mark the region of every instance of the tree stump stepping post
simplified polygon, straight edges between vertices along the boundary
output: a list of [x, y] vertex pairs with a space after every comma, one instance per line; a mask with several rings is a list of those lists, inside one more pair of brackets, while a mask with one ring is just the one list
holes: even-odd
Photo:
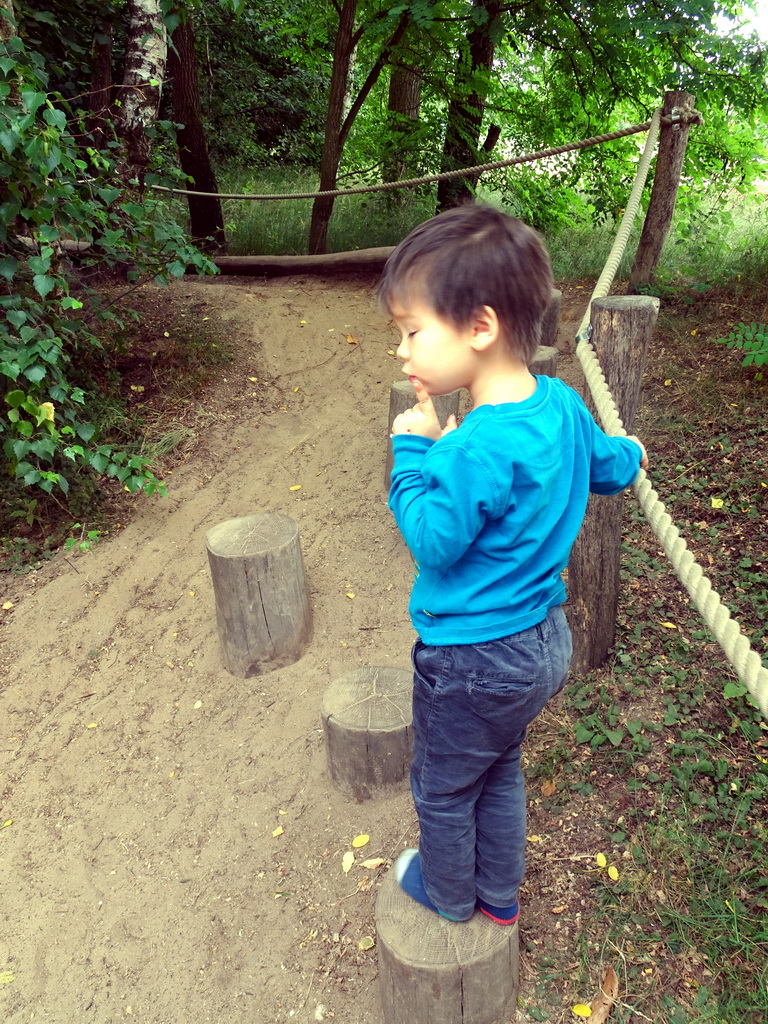
[[519, 976], [518, 943], [518, 925], [500, 926], [478, 912], [467, 922], [453, 923], [419, 905], [400, 889], [393, 870], [383, 879], [376, 904], [377, 948], [384, 1024], [502, 1024], [513, 1016]]
[[[401, 413], [414, 406], [416, 402], [416, 395], [410, 380], [403, 379], [393, 383], [390, 390], [390, 398], [387, 437], [387, 454], [385, 466], [385, 487], [388, 492], [390, 485], [390, 476], [394, 461], [392, 442], [389, 436], [395, 418]], [[453, 414], [458, 417], [461, 391], [457, 390], [448, 394], [434, 397], [433, 401], [440, 424], [444, 427], [449, 415]]]
[[224, 666], [232, 674], [245, 679], [294, 663], [301, 657], [311, 630], [311, 617], [297, 522], [287, 516], [279, 513], [262, 513], [225, 521], [206, 532], [206, 543], [214, 590], [218, 629]]
[[412, 755], [412, 671], [393, 667], [366, 666], [346, 673], [334, 680], [326, 689], [321, 706], [321, 715], [325, 737], [329, 771], [332, 781], [345, 795], [359, 802], [392, 791], [408, 776]]

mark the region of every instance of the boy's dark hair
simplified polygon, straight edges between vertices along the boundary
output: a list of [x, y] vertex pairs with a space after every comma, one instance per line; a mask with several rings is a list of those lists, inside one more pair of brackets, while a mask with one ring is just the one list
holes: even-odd
[[387, 261], [379, 287], [379, 300], [384, 310], [391, 315], [393, 301], [407, 306], [407, 299], [416, 297], [428, 303], [435, 313], [460, 328], [468, 326], [479, 307], [490, 306], [497, 315], [506, 345], [528, 365], [532, 360], [540, 343], [542, 318], [551, 300], [553, 281], [548, 254], [540, 235], [520, 221], [492, 207], [472, 204], [445, 211], [414, 229], [395, 249]]

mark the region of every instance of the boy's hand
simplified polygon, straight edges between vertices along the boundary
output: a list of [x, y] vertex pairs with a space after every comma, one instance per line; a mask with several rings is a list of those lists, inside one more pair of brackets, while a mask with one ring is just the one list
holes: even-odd
[[409, 433], [437, 440], [445, 434], [457, 429], [456, 418], [452, 413], [449, 417], [445, 429], [441, 428], [432, 400], [421, 382], [413, 379], [412, 384], [416, 394], [417, 402], [413, 407], [398, 415], [395, 419], [392, 426], [392, 436], [399, 434]]
[[641, 469], [648, 471], [649, 466], [649, 460], [646, 449], [638, 437], [632, 435], [628, 435], [628, 439], [636, 443], [640, 447], [642, 454], [640, 464]]

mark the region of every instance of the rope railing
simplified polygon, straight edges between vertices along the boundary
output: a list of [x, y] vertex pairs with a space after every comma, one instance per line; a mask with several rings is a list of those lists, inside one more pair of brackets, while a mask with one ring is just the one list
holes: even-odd
[[[484, 172], [536, 161], [595, 146], [649, 130], [654, 119], [643, 123], [567, 144], [480, 165], [442, 172], [426, 176], [346, 189], [280, 194], [238, 194], [206, 192], [155, 185], [151, 186], [153, 190], [170, 194], [236, 200], [269, 201], [326, 198], [363, 194], [407, 188], [453, 179], [478, 175]], [[695, 111], [682, 111], [678, 114], [661, 116], [658, 112], [653, 116], [659, 118], [662, 124], [684, 123], [688, 120], [697, 120], [701, 116]]]
[[[757, 704], [764, 717], [768, 720], [768, 670], [742, 630], [712, 586], [711, 582], [695, 559], [645, 472], [641, 470], [633, 490], [649, 524], [662, 546], [677, 576], [737, 675]], [[654, 115], [634, 183], [612, 250], [592, 293], [578, 332], [576, 352], [583, 369], [588, 386], [604, 429], [610, 434], [627, 434], [589, 337], [590, 308], [593, 300], [606, 296], [623, 255], [645, 182], [660, 120]]]

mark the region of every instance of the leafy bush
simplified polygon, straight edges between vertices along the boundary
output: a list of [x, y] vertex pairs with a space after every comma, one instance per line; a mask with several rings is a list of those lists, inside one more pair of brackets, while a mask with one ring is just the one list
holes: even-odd
[[[149, 275], [161, 284], [183, 275], [190, 264], [202, 273], [216, 270], [212, 263], [188, 242], [181, 228], [161, 213], [159, 202], [116, 180], [114, 161], [120, 147], [116, 141], [104, 152], [78, 146], [76, 139], [86, 138], [84, 125], [60, 95], [48, 92], [44, 61], [16, 36], [0, 48], [0, 397], [0, 441], [6, 471], [25, 486], [68, 495], [72, 478], [83, 473], [115, 478], [131, 492], [162, 490], [146, 459], [128, 452], [101, 436], [98, 418], [92, 414], [99, 388], [84, 370], [102, 347], [104, 334], [124, 326], [126, 316], [103, 302], [85, 281], [89, 269], [100, 274], [118, 269], [129, 282]], [[66, 253], [80, 243], [80, 273], [76, 274]], [[148, 173], [147, 185], [159, 178]]]
[[725, 337], [721, 337], [716, 340], [720, 343], [725, 343], [730, 350], [734, 348], [743, 352], [742, 366], [752, 365], [761, 366], [768, 364], [768, 326], [762, 323], [753, 322], [748, 325], [742, 322]]

